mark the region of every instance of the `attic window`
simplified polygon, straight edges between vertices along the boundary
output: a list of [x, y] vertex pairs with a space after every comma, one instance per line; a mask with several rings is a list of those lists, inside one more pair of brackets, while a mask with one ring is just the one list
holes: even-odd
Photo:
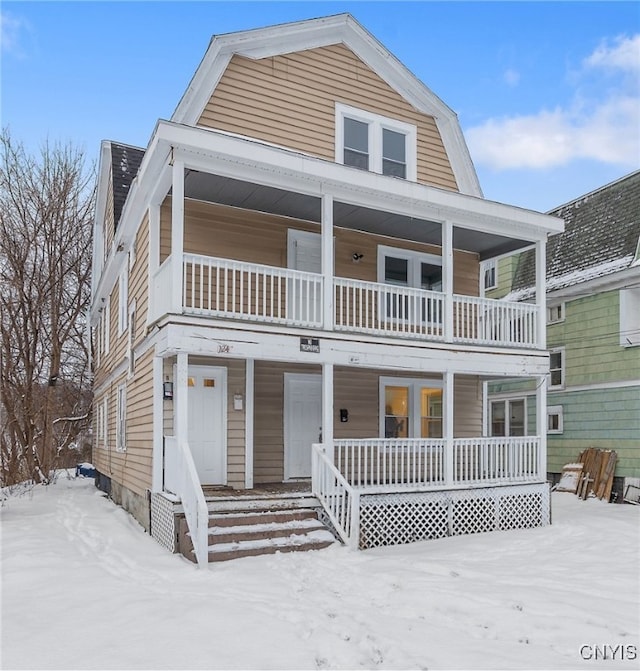
[[336, 103], [335, 126], [336, 131], [335, 146], [335, 159], [337, 163], [403, 179], [416, 180], [416, 159], [417, 131], [414, 125], [378, 115], [373, 113]]

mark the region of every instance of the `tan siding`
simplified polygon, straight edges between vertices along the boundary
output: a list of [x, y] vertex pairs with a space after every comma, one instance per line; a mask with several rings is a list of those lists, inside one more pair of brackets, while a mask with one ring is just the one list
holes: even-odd
[[433, 117], [419, 112], [387, 84], [344, 45], [335, 45], [284, 55], [255, 60], [234, 56], [198, 122], [199, 125], [243, 134], [331, 160], [335, 157], [334, 141], [335, 103], [339, 102], [415, 125], [418, 132], [418, 181], [450, 189], [457, 190], [455, 179], [438, 130]]
[[[279, 267], [287, 267], [287, 232], [290, 228], [307, 231], [320, 232], [320, 225], [304, 221], [198, 201], [186, 200], [185, 205], [185, 231], [184, 248], [186, 252], [233, 259], [249, 263], [256, 263]], [[377, 250], [380, 245], [440, 255], [440, 247], [411, 241], [397, 239], [336, 227], [334, 231], [335, 239], [335, 260], [336, 276], [367, 281], [377, 281]], [[457, 250], [454, 254], [454, 293], [478, 296], [479, 284], [479, 261], [477, 255]], [[170, 252], [170, 230], [171, 202], [169, 197], [161, 208], [161, 259], [165, 260]], [[355, 251], [364, 255], [359, 263], [353, 263], [352, 256]]]
[[234, 394], [241, 394], [244, 400], [245, 384], [245, 362], [240, 360], [224, 361], [227, 368], [227, 413], [228, 418], [227, 425], [227, 480], [229, 485], [238, 488], [244, 488], [245, 482], [245, 446], [246, 442], [245, 425], [245, 403], [242, 411], [234, 410]]
[[481, 384], [477, 377], [465, 376], [455, 376], [454, 381], [454, 438], [478, 437], [482, 435], [482, 407]]
[[129, 305], [135, 298], [136, 304], [136, 331], [134, 335], [134, 342], [137, 344], [144, 336], [146, 332], [146, 324], [148, 305], [148, 269], [149, 237], [149, 225], [148, 216], [145, 216], [136, 236], [135, 245], [135, 261], [130, 273], [129, 284]]

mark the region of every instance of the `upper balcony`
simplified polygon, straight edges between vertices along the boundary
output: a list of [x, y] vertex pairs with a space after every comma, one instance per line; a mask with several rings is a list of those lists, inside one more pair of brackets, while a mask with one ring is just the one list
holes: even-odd
[[[380, 283], [335, 277], [329, 279], [329, 293], [325, 292], [326, 279], [320, 274], [183, 252], [182, 259], [170, 255], [153, 276], [151, 321], [170, 314], [184, 314], [260, 323], [264, 326], [274, 325], [416, 340], [502, 347], [539, 348], [537, 323], [538, 311], [536, 304], [511, 302]], [[175, 294], [170, 288], [178, 265], [181, 289], [178, 303], [173, 302]], [[332, 304], [327, 311], [325, 302]]]

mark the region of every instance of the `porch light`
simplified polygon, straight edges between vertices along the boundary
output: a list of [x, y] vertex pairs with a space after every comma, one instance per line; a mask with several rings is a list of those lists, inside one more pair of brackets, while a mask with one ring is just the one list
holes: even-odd
[[166, 380], [163, 384], [163, 400], [173, 400], [173, 382], [168, 379], [168, 376]]

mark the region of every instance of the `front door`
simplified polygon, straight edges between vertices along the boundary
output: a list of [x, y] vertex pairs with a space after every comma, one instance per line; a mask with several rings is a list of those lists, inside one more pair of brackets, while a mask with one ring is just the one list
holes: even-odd
[[284, 480], [311, 477], [311, 445], [321, 441], [322, 405], [322, 379], [320, 374], [285, 374], [284, 423]]
[[[320, 323], [322, 318], [321, 311], [321, 284], [309, 278], [289, 279], [287, 291], [287, 317], [292, 320], [305, 322]], [[288, 265], [290, 269], [302, 271], [319, 275], [322, 271], [321, 237], [319, 233], [288, 229]]]
[[226, 484], [226, 369], [206, 366], [188, 366], [188, 440], [201, 485]]

